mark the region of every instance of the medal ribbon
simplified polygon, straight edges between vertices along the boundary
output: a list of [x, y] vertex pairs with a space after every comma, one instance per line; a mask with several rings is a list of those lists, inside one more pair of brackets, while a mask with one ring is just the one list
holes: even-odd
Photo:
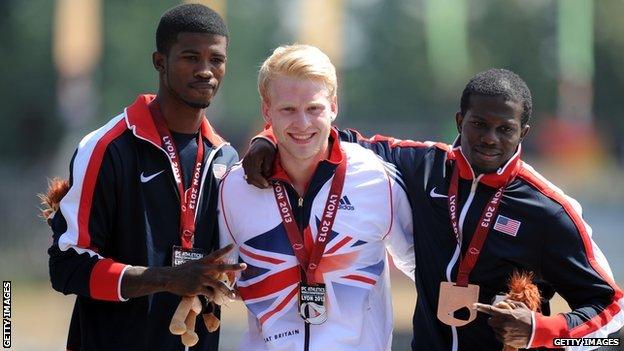
[[299, 229], [295, 221], [293, 211], [283, 184], [276, 182], [273, 183], [273, 189], [278, 208], [290, 242], [300, 265], [305, 272], [306, 276], [306, 282], [311, 283], [315, 283], [314, 276], [326, 247], [328, 236], [331, 232], [338, 209], [345, 178], [346, 170], [346, 158], [343, 152], [342, 162], [337, 166], [325, 205], [322, 218], [319, 225], [317, 237], [309, 258], [303, 242], [303, 234]]
[[183, 174], [179, 154], [170, 132], [163, 117], [158, 103], [152, 102], [149, 107], [161, 139], [161, 148], [165, 150], [172, 168], [175, 180], [180, 197], [180, 230], [181, 244], [184, 249], [191, 249], [193, 246], [195, 230], [195, 217], [198, 205], [199, 193], [201, 187], [202, 177], [201, 179], [204, 153], [204, 147], [202, 139], [201, 132], [199, 132], [197, 141], [198, 149], [190, 186], [185, 190], [183, 182]]
[[[468, 248], [460, 262], [456, 285], [464, 287], [468, 286], [470, 273], [476, 264], [486, 239], [499, 207], [505, 184], [496, 191], [489, 201], [484, 210], [478, 223]], [[458, 202], [459, 167], [455, 165], [453, 171], [448, 196], [448, 203], [450, 219], [453, 231], [460, 246], [462, 241], [458, 225], [458, 218], [457, 214]]]

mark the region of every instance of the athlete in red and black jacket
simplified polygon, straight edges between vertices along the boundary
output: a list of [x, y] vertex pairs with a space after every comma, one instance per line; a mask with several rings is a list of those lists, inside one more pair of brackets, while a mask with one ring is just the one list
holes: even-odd
[[[528, 131], [528, 121], [531, 114], [531, 95], [526, 85], [517, 75], [505, 70], [489, 70], [474, 77], [467, 86], [462, 97], [461, 109], [456, 115], [459, 137], [452, 146], [440, 143], [405, 141], [379, 136], [367, 139], [350, 130], [339, 132], [342, 140], [354, 142], [373, 150], [385, 161], [393, 164], [403, 179], [413, 210], [416, 285], [418, 296], [413, 322], [414, 330], [412, 349], [450, 351], [463, 350], [500, 351], [502, 346], [497, 339], [520, 348], [553, 347], [553, 338], [574, 338], [605, 337], [621, 328], [624, 323], [624, 299], [622, 291], [615, 283], [607, 261], [593, 240], [591, 228], [584, 222], [579, 204], [541, 176], [531, 167], [520, 159], [521, 141]], [[457, 282], [459, 264], [468, 252], [476, 253], [476, 263], [468, 275], [468, 283], [480, 286], [479, 310], [493, 315], [488, 325], [488, 315], [480, 312], [474, 321], [462, 327], [452, 327], [442, 323], [437, 317], [440, 282]], [[542, 313], [532, 312], [522, 306], [506, 311], [490, 306], [496, 295], [507, 291], [507, 283], [514, 270], [533, 272], [543, 298]], [[572, 308], [571, 312], [550, 316], [548, 302], [555, 292], [559, 293]], [[252, 166], [263, 162], [249, 158], [245, 163], [249, 182], [261, 184], [258, 170], [252, 171]], [[475, 246], [472, 240], [476, 231], [489, 219], [490, 225], [482, 247]], [[497, 210], [492, 217], [486, 217], [486, 210], [500, 187], [503, 191]], [[458, 235], [454, 234], [449, 207], [449, 195], [457, 198], [456, 219]], [[251, 147], [250, 154], [262, 147], [267, 143], [257, 142]], [[452, 190], [453, 172], [457, 170], [457, 190]], [[270, 130], [263, 135], [270, 137]]]
[[[220, 16], [205, 6], [195, 4], [176, 7], [163, 14], [157, 32], [157, 51], [153, 55], [153, 63], [159, 74], [159, 95], [142, 95], [119, 115], [82, 139], [71, 162], [69, 191], [61, 201], [59, 210], [50, 221], [53, 231], [53, 243], [48, 251], [50, 276], [53, 288], [65, 294], [77, 295], [67, 346], [68, 350], [185, 350], [180, 337], [170, 334], [168, 326], [181, 296], [214, 295], [216, 289], [224, 294], [233, 294], [223, 284], [212, 277], [217, 272], [242, 269], [241, 265], [218, 264], [215, 260], [223, 251], [215, 251], [204, 259], [171, 268], [173, 246], [200, 249], [207, 254], [219, 247], [216, 213], [218, 181], [238, 158], [236, 151], [213, 131], [203, 111], [210, 103], [225, 73], [227, 30]], [[199, 342], [192, 350], [217, 350], [219, 333], [209, 334], [203, 323], [196, 323]]]
[[[161, 287], [160, 293], [130, 299], [122, 293], [122, 277], [131, 266], [162, 267], [171, 265], [171, 250], [174, 245], [180, 245], [180, 200], [171, 165], [157, 133], [147, 104], [155, 97], [144, 95], [106, 125], [83, 139], [71, 162], [71, 188], [60, 204], [60, 210], [52, 219], [54, 241], [50, 250], [50, 276], [53, 288], [65, 294], [78, 295], [72, 321], [70, 346], [80, 345], [80, 350], [105, 350], [122, 349], [145, 350], [168, 350], [183, 349], [179, 339], [168, 332], [168, 325], [180, 298]], [[205, 166], [202, 171], [202, 187], [199, 197], [193, 246], [209, 252], [218, 247], [218, 232], [216, 214], [218, 181], [228, 167], [238, 160], [236, 151], [213, 132], [205, 119], [202, 126]], [[198, 350], [215, 349], [218, 342], [218, 333], [210, 334], [198, 322], [200, 339]], [[175, 284], [174, 276], [171, 281], [164, 284]]]

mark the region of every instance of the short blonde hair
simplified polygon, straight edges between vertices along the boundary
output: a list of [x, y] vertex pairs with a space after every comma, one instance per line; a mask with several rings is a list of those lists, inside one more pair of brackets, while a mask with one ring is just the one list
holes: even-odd
[[269, 95], [268, 93], [269, 83], [278, 76], [283, 76], [315, 80], [322, 82], [328, 90], [329, 98], [334, 98], [337, 94], [337, 81], [336, 70], [328, 56], [319, 49], [313, 46], [307, 45], [295, 44], [293, 45], [284, 45], [276, 48], [270, 56], [264, 61], [259, 70], [258, 83], [258, 89], [263, 101], [269, 101]]

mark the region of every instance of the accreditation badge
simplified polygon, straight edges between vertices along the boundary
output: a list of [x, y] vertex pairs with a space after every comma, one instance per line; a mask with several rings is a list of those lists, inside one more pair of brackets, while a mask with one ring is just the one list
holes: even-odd
[[[439, 294], [437, 316], [440, 321], [448, 325], [457, 327], [465, 325], [471, 322], [475, 319], [477, 314], [476, 310], [473, 306], [473, 304], [478, 302], [479, 294], [479, 285], [469, 284], [465, 287], [457, 285], [453, 282], [441, 282]], [[455, 312], [463, 308], [468, 308], [469, 312], [469, 315], [468, 319], [460, 319], [455, 317]]]
[[326, 298], [326, 289], [325, 284], [321, 284], [309, 285], [301, 282], [299, 292], [299, 313], [306, 323], [317, 325], [324, 323], [327, 319], [327, 312], [325, 302]]
[[206, 255], [203, 249], [198, 248], [194, 248], [186, 249], [181, 246], [173, 246], [172, 251], [172, 266], [175, 267], [183, 264], [190, 261], [198, 260], [202, 258]]

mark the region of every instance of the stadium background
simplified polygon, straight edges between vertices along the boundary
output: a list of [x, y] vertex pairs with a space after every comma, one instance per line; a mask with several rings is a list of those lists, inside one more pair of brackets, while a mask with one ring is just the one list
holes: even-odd
[[[624, 0], [553, 0], [215, 0], [203, 2], [221, 12], [230, 27], [228, 72], [217, 99], [208, 111], [213, 126], [244, 154], [248, 139], [261, 127], [255, 83], [258, 65], [279, 44], [296, 42], [314, 44], [326, 51], [338, 67], [340, 106], [338, 126], [357, 128], [365, 134], [381, 133], [403, 138], [452, 142], [455, 132], [453, 118], [463, 86], [474, 73], [494, 66], [512, 69], [524, 78], [533, 92], [534, 112], [531, 132], [525, 144], [524, 159], [584, 205], [586, 220], [594, 227], [594, 238], [608, 257], [619, 285], [624, 285], [623, 223], [624, 181], [624, 106], [621, 96], [624, 91]], [[51, 291], [47, 276], [47, 249], [51, 239], [47, 227], [38, 217], [36, 193], [45, 189], [47, 177], [68, 175], [69, 158], [82, 135], [98, 127], [134, 100], [137, 93], [154, 92], [157, 82], [151, 63], [155, 30], [160, 14], [180, 1], [166, 0], [1, 0], [0, 5], [0, 63], [2, 67], [0, 125], [0, 278], [13, 281], [13, 350], [63, 350], [73, 299]], [[393, 291], [396, 319], [395, 350], [407, 349], [415, 294], [409, 281], [394, 272]], [[233, 350], [245, 320], [241, 304], [225, 307], [222, 350]], [[557, 302], [559, 311], [568, 307]]]

